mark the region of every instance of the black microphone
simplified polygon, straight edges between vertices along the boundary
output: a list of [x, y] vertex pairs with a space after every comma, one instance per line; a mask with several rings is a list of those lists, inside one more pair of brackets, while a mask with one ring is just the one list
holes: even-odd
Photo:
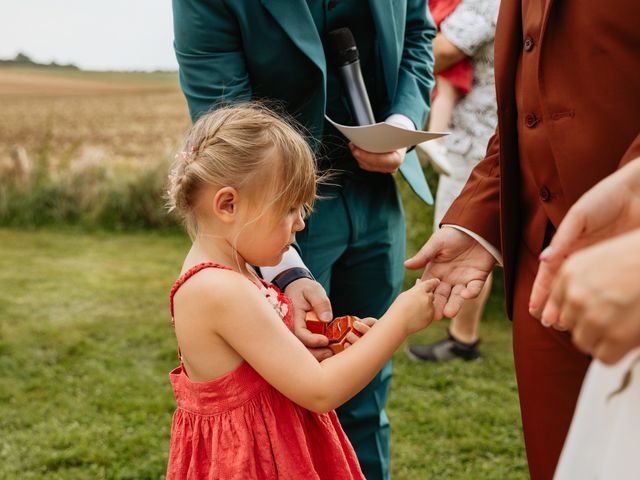
[[367, 125], [375, 123], [375, 121], [360, 68], [358, 50], [353, 35], [349, 28], [341, 28], [329, 32], [327, 38], [330, 55], [332, 63], [338, 66], [343, 85], [347, 91], [347, 95], [351, 109], [357, 125]]

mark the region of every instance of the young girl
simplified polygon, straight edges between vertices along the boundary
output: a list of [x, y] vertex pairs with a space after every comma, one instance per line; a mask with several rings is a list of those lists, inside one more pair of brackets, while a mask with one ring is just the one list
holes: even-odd
[[[436, 76], [436, 87], [432, 101], [428, 127], [430, 131], [443, 132], [449, 130], [453, 110], [460, 99], [471, 90], [473, 79], [473, 68], [470, 60], [465, 58], [443, 71], [439, 72]], [[447, 149], [444, 144], [444, 137], [420, 144], [418, 148], [427, 154], [434, 168], [439, 174], [451, 175], [451, 167], [447, 157]], [[462, 0], [429, 0], [429, 9], [439, 32], [442, 23], [456, 8]], [[436, 41], [434, 48], [439, 48]]]
[[428, 326], [433, 316], [433, 291], [438, 281], [420, 282], [397, 298], [385, 315], [370, 328], [361, 321], [356, 328], [365, 335], [343, 352], [319, 363], [293, 334], [291, 301], [275, 288], [259, 279], [250, 265], [275, 265], [295, 239], [295, 233], [304, 228], [303, 214], [313, 206], [316, 184], [314, 157], [302, 135], [265, 108], [249, 104], [221, 109], [200, 118], [193, 127], [172, 172], [169, 193], [170, 205], [182, 214], [194, 241], [171, 293], [171, 308], [182, 364], [169, 374], [178, 405], [173, 420], [167, 478], [172, 479], [246, 479], [332, 479], [363, 478], [354, 452], [333, 410], [366, 386], [408, 334]]

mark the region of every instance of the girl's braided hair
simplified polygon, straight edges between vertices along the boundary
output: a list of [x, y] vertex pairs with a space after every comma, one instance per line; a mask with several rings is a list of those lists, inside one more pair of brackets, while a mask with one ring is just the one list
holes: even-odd
[[204, 185], [211, 185], [219, 188], [230, 186], [240, 190], [247, 187], [268, 194], [268, 198], [261, 197], [260, 201], [280, 213], [284, 213], [293, 206], [304, 205], [309, 211], [315, 198], [316, 190], [316, 172], [314, 156], [309, 145], [300, 131], [264, 105], [253, 102], [219, 108], [200, 117], [189, 132], [171, 170], [167, 195], [167, 204], [170, 211], [177, 211], [182, 217], [191, 236], [197, 234], [197, 224], [194, 212], [197, 194]]

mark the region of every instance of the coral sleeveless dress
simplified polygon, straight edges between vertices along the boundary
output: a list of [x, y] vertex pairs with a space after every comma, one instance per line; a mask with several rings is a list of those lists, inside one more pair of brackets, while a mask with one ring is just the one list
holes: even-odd
[[[243, 362], [238, 368], [212, 380], [203, 382], [191, 382], [182, 364], [169, 374], [177, 404], [173, 418], [167, 479], [305, 479], [364, 479], [354, 451], [339, 423], [335, 412], [317, 414], [298, 406], [265, 381], [247, 362]], [[290, 300], [270, 284], [257, 285], [288, 327], [292, 330], [292, 311]], [[173, 297], [178, 288], [193, 275], [206, 268], [230, 268], [210, 263], [203, 263], [192, 268], [178, 279], [171, 290], [171, 312], [173, 318]]]

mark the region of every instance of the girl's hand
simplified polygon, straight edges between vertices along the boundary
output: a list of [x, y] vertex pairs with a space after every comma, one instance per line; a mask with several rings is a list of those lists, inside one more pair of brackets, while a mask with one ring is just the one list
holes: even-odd
[[365, 317], [367, 318], [358, 319], [353, 325], [354, 329], [361, 335], [359, 335], [352, 331], [347, 334], [346, 339], [345, 348], [347, 348], [352, 344], [353, 344], [363, 335], [369, 331], [371, 327], [376, 323], [376, 319], [372, 317]]
[[434, 291], [440, 282], [437, 278], [426, 280], [417, 279], [415, 285], [410, 289], [400, 294], [389, 308], [386, 314], [404, 322], [406, 329], [407, 335], [414, 333], [426, 327], [433, 321], [435, 312], [434, 301]]

